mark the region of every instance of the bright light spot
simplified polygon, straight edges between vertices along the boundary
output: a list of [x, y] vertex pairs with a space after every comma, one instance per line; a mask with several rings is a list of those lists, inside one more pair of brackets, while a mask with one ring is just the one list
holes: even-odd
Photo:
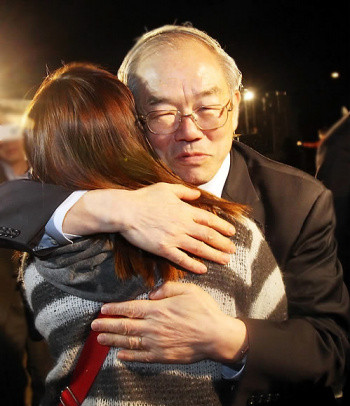
[[338, 79], [340, 75], [339, 72], [332, 72], [331, 74], [331, 78], [334, 79]]
[[249, 101], [253, 99], [254, 99], [255, 96], [253, 92], [249, 90], [245, 89], [247, 90], [244, 91], [243, 98], [245, 101]]

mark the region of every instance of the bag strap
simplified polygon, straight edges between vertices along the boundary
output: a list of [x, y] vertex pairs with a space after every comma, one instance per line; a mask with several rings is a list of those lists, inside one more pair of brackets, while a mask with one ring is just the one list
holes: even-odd
[[[97, 337], [99, 333], [91, 330], [80, 355], [69, 385], [61, 393], [59, 406], [78, 406], [82, 404], [86, 397], [109, 351], [110, 347], [102, 345], [97, 342]], [[105, 317], [103, 318], [109, 317], [100, 313], [99, 313], [97, 317], [98, 318]]]

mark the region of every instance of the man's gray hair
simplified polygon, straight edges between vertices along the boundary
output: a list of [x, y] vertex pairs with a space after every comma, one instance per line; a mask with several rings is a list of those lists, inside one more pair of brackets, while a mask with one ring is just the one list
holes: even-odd
[[124, 59], [118, 71], [118, 78], [131, 89], [134, 95], [138, 92], [138, 80], [136, 73], [138, 65], [142, 59], [148, 56], [153, 52], [158, 52], [160, 46], [174, 47], [180, 42], [190, 38], [204, 45], [216, 55], [221, 66], [228, 85], [232, 94], [237, 90], [239, 90], [241, 85], [242, 75], [237, 66], [233, 58], [227, 54], [217, 41], [203, 31], [196, 29], [187, 23], [183, 25], [165, 25], [156, 29], [147, 32], [137, 39], [135, 44], [128, 53]]

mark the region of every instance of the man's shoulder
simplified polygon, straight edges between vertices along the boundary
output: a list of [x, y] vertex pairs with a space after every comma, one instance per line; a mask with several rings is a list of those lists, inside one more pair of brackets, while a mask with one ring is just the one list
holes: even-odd
[[[239, 202], [246, 204], [250, 207], [253, 219], [263, 228], [267, 240], [280, 266], [288, 263], [291, 250], [297, 242], [306, 223], [311, 224], [316, 229], [321, 222], [328, 224], [334, 220], [332, 197], [331, 193], [317, 180], [310, 175], [298, 169], [275, 161], [265, 157], [242, 143], [235, 143], [233, 153], [231, 178], [234, 185], [230, 190], [242, 190]], [[234, 170], [241, 172], [236, 176], [240, 181], [235, 183], [235, 175]], [[233, 202], [235, 197], [232, 191]]]
[[297, 168], [278, 162], [263, 155], [241, 142], [237, 143], [234, 143], [234, 148], [243, 158], [246, 164], [253, 183], [256, 187], [267, 187], [271, 190], [275, 189], [280, 193], [290, 191], [288, 192], [294, 191], [296, 193], [318, 194], [322, 193], [325, 189], [324, 185], [318, 180], [309, 174]]

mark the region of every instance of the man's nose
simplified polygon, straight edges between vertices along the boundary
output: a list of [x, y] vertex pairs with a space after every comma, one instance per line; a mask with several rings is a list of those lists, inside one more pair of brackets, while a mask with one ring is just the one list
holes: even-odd
[[186, 116], [182, 116], [182, 119], [178, 129], [175, 134], [175, 140], [178, 141], [185, 141], [189, 142], [202, 138], [204, 135], [202, 131], [198, 128], [192, 115], [184, 115]]

